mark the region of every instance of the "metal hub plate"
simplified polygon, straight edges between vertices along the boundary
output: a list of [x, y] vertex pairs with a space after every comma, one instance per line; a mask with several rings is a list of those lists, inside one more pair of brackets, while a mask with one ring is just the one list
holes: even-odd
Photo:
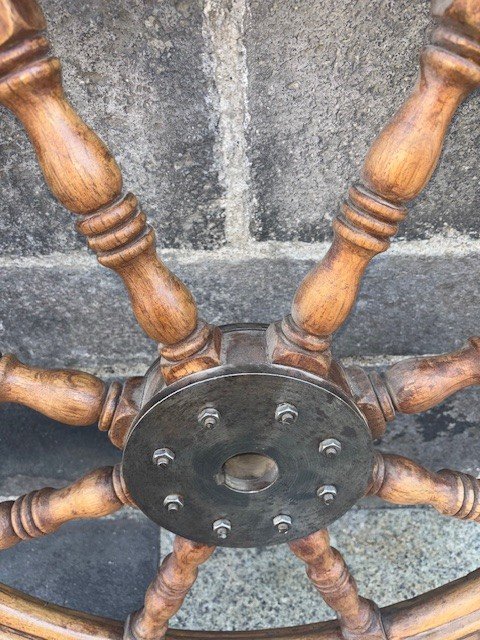
[[[161, 391], [142, 410], [130, 435], [124, 452], [123, 471], [127, 486], [138, 506], [149, 518], [168, 530], [195, 541], [234, 547], [250, 547], [282, 543], [324, 528], [343, 514], [365, 493], [373, 464], [372, 440], [365, 420], [353, 403], [334, 385], [310, 374], [276, 365], [253, 365], [244, 367], [226, 366], [192, 376]], [[281, 423], [276, 417], [278, 406], [286, 402], [297, 408], [298, 415], [292, 423]], [[217, 409], [220, 421], [212, 427], [201, 425], [197, 418], [205, 408]], [[327, 438], [335, 438], [342, 446], [339, 454], [329, 457], [319, 450], [320, 444]], [[336, 498], [328, 505], [318, 493], [319, 487], [332, 484], [337, 490]], [[226, 538], [220, 540], [213, 524], [220, 519], [228, 520], [232, 526]], [[154, 452], [165, 447], [174, 455], [164, 466], [154, 462]], [[291, 518], [291, 527], [285, 532], [278, 531], [273, 520], [280, 515]], [[169, 510], [164, 500], [173, 494], [180, 497], [178, 508]], [[234, 458], [242, 454], [258, 454], [254, 456]]]

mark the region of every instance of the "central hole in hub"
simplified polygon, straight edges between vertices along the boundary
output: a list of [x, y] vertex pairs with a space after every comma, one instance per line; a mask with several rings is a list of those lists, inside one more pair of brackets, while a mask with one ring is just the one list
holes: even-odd
[[224, 464], [222, 468], [221, 479], [221, 483], [230, 489], [238, 492], [249, 493], [257, 493], [271, 486], [277, 479], [279, 474], [279, 470], [275, 461], [266, 455], [254, 453], [242, 453], [234, 456], [228, 459]]

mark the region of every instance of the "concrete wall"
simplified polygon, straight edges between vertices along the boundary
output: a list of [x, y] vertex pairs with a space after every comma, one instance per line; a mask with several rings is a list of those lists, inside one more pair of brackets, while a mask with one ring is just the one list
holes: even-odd
[[[328, 247], [331, 220], [349, 183], [355, 179], [370, 141], [406, 96], [416, 75], [419, 46], [427, 39], [430, 23], [428, 1], [374, 0], [354, 2], [310, 0], [84, 0], [43, 0], [56, 53], [63, 59], [66, 90], [76, 108], [108, 144], [123, 169], [126, 187], [137, 194], [156, 229], [164, 260], [185, 279], [196, 294], [203, 316], [214, 322], [267, 321], [285, 314], [297, 282]], [[74, 230], [73, 217], [57, 205], [45, 187], [26, 137], [13, 118], [2, 110], [0, 122], [0, 182], [4, 193], [0, 205], [0, 350], [16, 352], [24, 360], [46, 366], [73, 366], [115, 375], [143, 372], [156, 349], [136, 326], [118, 277], [97, 265]], [[343, 357], [366, 357], [370, 364], [383, 364], [399, 356], [453, 349], [479, 330], [480, 235], [478, 221], [480, 165], [478, 161], [480, 103], [473, 96], [459, 109], [445, 148], [442, 164], [424, 194], [415, 203], [394, 247], [372, 264], [354, 314], [337, 338], [336, 352]], [[480, 415], [467, 392], [428, 421], [412, 420], [398, 436], [405, 448], [436, 463], [441, 455], [426, 456], [426, 442], [455, 444], [457, 463], [480, 470], [472, 448]]]

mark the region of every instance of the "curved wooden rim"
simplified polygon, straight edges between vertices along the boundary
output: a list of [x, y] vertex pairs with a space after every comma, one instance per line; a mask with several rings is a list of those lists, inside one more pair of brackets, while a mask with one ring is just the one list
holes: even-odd
[[[388, 640], [456, 640], [477, 638], [480, 631], [480, 568], [468, 575], [446, 585], [414, 598], [382, 609], [382, 615]], [[121, 640], [123, 636], [123, 623], [115, 620], [94, 616], [49, 604], [0, 584], [0, 640]], [[262, 640], [275, 638], [289, 640], [342, 640], [336, 621], [318, 623], [287, 628], [234, 632], [212, 631], [197, 631], [170, 629], [166, 637], [172, 640]]]

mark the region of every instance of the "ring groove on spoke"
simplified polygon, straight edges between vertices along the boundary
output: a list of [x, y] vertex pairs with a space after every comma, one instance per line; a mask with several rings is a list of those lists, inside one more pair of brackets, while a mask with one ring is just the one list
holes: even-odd
[[[101, 264], [114, 270], [122, 279], [128, 291], [133, 311], [140, 325], [147, 335], [161, 345], [171, 346], [181, 342], [188, 351], [191, 339], [197, 344], [198, 315], [196, 304], [190, 291], [159, 259], [155, 246], [155, 234], [133, 193], [124, 193], [121, 170], [105, 145], [76, 113], [64, 94], [60, 61], [50, 55], [49, 41], [40, 33], [47, 27], [42, 12], [35, 0], [8, 0], [0, 4], [0, 103], [11, 111], [23, 125], [33, 145], [46, 182], [57, 200], [72, 212], [82, 217], [77, 227], [86, 237]], [[209, 324], [198, 358], [188, 357], [190, 369], [202, 370], [219, 364], [220, 352], [218, 333]], [[183, 369], [165, 359], [165, 371], [170, 381], [182, 375]], [[184, 360], [184, 354], [178, 349], [178, 360]]]
[[0, 503], [0, 549], [6, 549], [21, 541], [37, 538], [54, 532], [62, 525], [71, 520], [89, 518], [99, 518], [119, 510], [123, 505], [132, 503], [123, 481], [120, 464], [113, 467], [103, 467], [90, 472], [69, 486], [60, 489], [44, 488], [19, 497], [14, 501], [7, 501]]
[[368, 491], [368, 495], [376, 495], [385, 500], [394, 504], [411, 505], [430, 505], [444, 515], [480, 522], [480, 481], [472, 476], [454, 470], [442, 470], [437, 473], [430, 471], [413, 461], [405, 457], [391, 454], [383, 454], [376, 451], [371, 485]]
[[130, 616], [126, 621], [124, 635], [124, 640], [161, 640], [166, 634], [169, 619], [180, 609], [186, 596], [197, 578], [199, 565], [205, 562], [214, 553], [215, 547], [195, 542], [176, 536], [174, 542], [173, 552], [165, 558], [155, 578], [148, 588], [145, 597], [144, 607]]
[[307, 575], [326, 603], [336, 611], [342, 632], [343, 637], [347, 640], [387, 640], [379, 611], [375, 604], [371, 601], [359, 596], [356, 583], [339, 551], [330, 546], [328, 531], [322, 530], [302, 539], [290, 542], [289, 545], [295, 555], [305, 562], [307, 566]]

